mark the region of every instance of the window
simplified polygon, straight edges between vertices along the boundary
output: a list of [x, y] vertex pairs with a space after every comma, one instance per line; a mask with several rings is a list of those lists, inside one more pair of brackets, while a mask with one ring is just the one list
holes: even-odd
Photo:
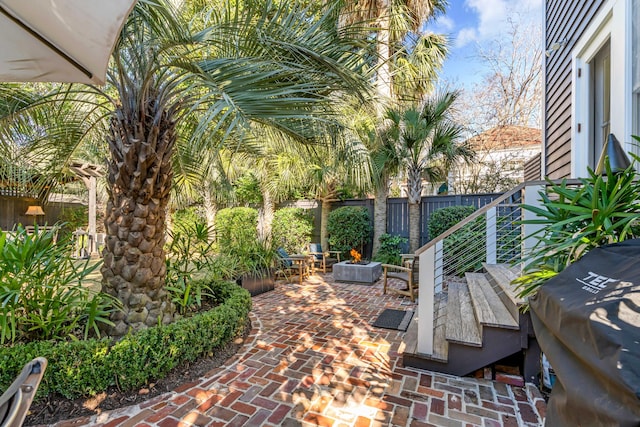
[[593, 169], [595, 169], [601, 155], [603, 146], [606, 139], [610, 132], [611, 90], [611, 56], [610, 41], [607, 41], [605, 45], [597, 53], [589, 65], [592, 81], [591, 96], [592, 94], [591, 105], [593, 118], [592, 123], [593, 128], [590, 131], [589, 152], [589, 166]]

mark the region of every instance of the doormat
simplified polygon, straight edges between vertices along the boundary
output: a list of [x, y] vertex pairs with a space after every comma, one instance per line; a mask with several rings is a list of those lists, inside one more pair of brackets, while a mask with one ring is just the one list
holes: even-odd
[[409, 310], [409, 311], [390, 309], [385, 309], [374, 322], [372, 326], [381, 328], [398, 330], [402, 331], [406, 331], [415, 312]]

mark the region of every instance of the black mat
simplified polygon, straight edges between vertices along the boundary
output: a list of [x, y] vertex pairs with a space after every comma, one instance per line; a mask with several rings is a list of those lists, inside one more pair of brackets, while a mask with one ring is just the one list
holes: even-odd
[[413, 311], [409, 311], [390, 309], [385, 309], [381, 314], [375, 321], [372, 326], [382, 328], [389, 329], [393, 329], [402, 331], [406, 331], [409, 325], [414, 313]]

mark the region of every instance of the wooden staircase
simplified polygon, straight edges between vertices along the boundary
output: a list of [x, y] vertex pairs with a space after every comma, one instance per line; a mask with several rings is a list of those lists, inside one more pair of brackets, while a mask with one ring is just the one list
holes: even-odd
[[466, 279], [448, 283], [446, 291], [435, 296], [434, 350], [432, 355], [417, 353], [418, 318], [414, 318], [403, 339], [404, 344], [403, 365], [460, 376], [464, 376], [514, 354], [524, 351], [524, 380], [536, 382], [539, 365], [539, 348], [535, 339], [528, 314], [522, 314], [519, 309], [523, 301], [516, 296], [510, 282], [517, 277], [517, 272], [505, 265], [492, 265], [483, 263], [485, 273], [466, 273]]

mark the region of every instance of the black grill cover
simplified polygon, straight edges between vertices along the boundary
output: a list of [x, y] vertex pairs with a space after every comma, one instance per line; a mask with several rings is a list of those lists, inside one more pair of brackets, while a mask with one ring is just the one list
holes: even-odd
[[546, 426], [640, 426], [640, 238], [594, 249], [544, 285], [530, 302], [533, 325], [539, 343], [555, 372], [556, 380], [548, 403]]

